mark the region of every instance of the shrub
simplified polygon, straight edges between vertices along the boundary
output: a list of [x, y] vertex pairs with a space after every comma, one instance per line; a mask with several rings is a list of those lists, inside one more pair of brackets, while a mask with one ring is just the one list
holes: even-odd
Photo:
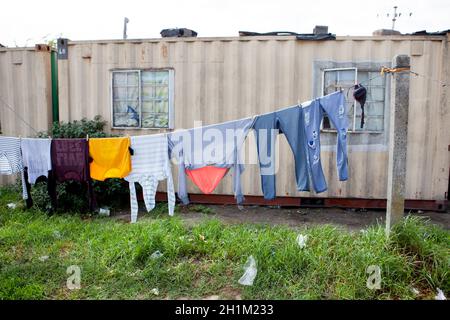
[[88, 120], [85, 118], [71, 122], [66, 123], [62, 122], [54, 122], [51, 129], [49, 131], [45, 131], [38, 133], [38, 137], [48, 137], [50, 136], [54, 138], [86, 138], [87, 134], [90, 137], [102, 137], [113, 136], [108, 134], [103, 131], [107, 123], [106, 121], [102, 120], [101, 115], [96, 115], [93, 120]]

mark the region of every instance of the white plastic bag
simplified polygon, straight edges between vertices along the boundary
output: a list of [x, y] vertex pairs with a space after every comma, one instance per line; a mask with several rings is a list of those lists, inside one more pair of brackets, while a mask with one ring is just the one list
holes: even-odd
[[9, 209], [16, 209], [17, 206], [16, 203], [8, 203], [7, 206]]
[[435, 296], [435, 300], [447, 300], [442, 290], [438, 288], [437, 289], [437, 295]]
[[242, 277], [238, 280], [239, 284], [249, 286], [253, 285], [254, 280], [257, 274], [257, 265], [255, 260], [253, 256], [251, 255], [247, 260], [245, 265], [244, 266], [245, 271]]
[[305, 235], [299, 234], [296, 239], [297, 243], [300, 247], [302, 250], [306, 245], [306, 243], [308, 239], [308, 235]]
[[159, 295], [159, 289], [157, 288], [153, 288], [151, 291], [151, 293], [157, 296]]
[[110, 212], [109, 208], [105, 208], [107, 207], [103, 208], [100, 208], [99, 211], [99, 216], [110, 216]]
[[163, 254], [158, 250], [153, 253], [152, 254], [150, 257], [152, 259], [156, 259], [160, 258]]

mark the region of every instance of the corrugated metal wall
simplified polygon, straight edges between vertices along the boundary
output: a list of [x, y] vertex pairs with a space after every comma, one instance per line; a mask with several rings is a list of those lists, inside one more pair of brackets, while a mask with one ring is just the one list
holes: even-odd
[[[92, 41], [68, 42], [69, 60], [59, 60], [58, 68], [59, 74], [60, 119], [66, 121], [101, 115], [107, 120], [111, 119], [110, 69], [121, 68], [156, 68], [169, 67], [175, 69], [175, 129], [194, 127], [194, 121], [202, 121], [206, 125], [264, 113], [311, 99], [314, 94], [314, 63], [318, 61], [354, 62], [363, 61], [382, 62], [391, 61], [396, 54], [411, 54], [411, 69], [433, 79], [449, 82], [449, 66], [448, 39], [444, 37], [404, 37], [340, 37], [335, 41], [297, 41], [292, 37], [265, 37], [165, 39], [114, 41]], [[411, 76], [406, 198], [443, 200], [448, 187], [450, 131], [449, 100], [448, 87], [443, 87], [428, 78]], [[378, 198], [386, 198], [387, 161], [387, 146], [349, 145], [350, 180], [346, 182], [339, 182], [336, 175], [335, 154], [331, 149], [322, 150], [322, 162], [329, 186], [329, 191], [318, 195], [297, 192], [294, 183], [293, 158], [284, 136], [280, 136], [279, 170], [277, 176], [277, 192], [279, 196], [300, 196]], [[258, 165], [246, 165], [243, 188], [245, 195], [261, 195], [260, 178]], [[214, 192], [220, 194], [232, 194], [232, 180], [228, 176]], [[251, 134], [246, 149], [246, 156], [255, 163], [256, 151]], [[129, 130], [122, 133], [137, 134], [147, 134], [159, 131], [143, 130]], [[361, 136], [361, 140], [369, 139], [369, 133], [353, 133]], [[191, 185], [190, 192], [199, 193], [198, 189]]]
[[[35, 48], [0, 48], [0, 112], [1, 134], [7, 136], [12, 136], [33, 137], [37, 133], [33, 130], [40, 131], [47, 130], [51, 124], [52, 120], [51, 70], [50, 61], [50, 51], [36, 51]], [[0, 183], [10, 182], [14, 180], [9, 177], [0, 176]]]

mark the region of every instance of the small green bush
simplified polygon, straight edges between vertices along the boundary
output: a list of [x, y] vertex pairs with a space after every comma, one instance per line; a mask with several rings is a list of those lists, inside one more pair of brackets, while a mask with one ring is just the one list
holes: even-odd
[[112, 136], [104, 132], [104, 129], [107, 123], [108, 122], [104, 121], [100, 115], [96, 115], [93, 120], [89, 120], [85, 118], [81, 120], [76, 120], [72, 122], [64, 123], [66, 122], [54, 122], [52, 127], [49, 131], [45, 131], [38, 133], [38, 137], [44, 138], [50, 136], [54, 138], [86, 138], [87, 136], [95, 138], [98, 137], [103, 137]]

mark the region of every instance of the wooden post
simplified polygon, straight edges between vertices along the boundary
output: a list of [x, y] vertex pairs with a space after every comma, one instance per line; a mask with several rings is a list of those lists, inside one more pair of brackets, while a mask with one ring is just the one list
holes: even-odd
[[[389, 151], [388, 174], [386, 224], [386, 232], [388, 236], [393, 224], [399, 221], [404, 215], [405, 186], [406, 174], [407, 141], [408, 125], [410, 74], [409, 70], [396, 73], [392, 73], [391, 88], [391, 98], [389, 140]], [[410, 67], [410, 57], [406, 55], [397, 55], [393, 61], [393, 66], [396, 68]]]

